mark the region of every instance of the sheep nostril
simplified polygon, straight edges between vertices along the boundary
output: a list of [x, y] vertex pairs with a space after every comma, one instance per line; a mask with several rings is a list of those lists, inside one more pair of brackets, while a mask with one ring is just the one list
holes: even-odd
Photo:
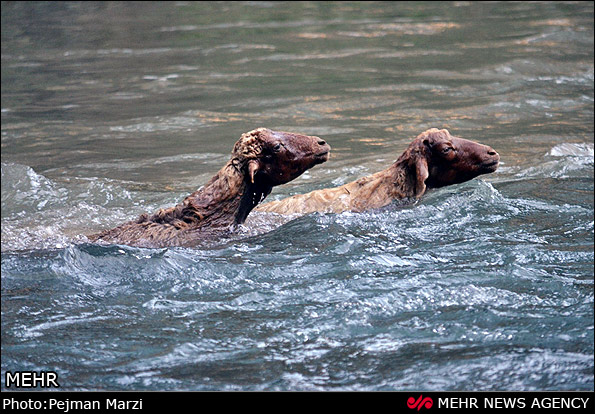
[[490, 148], [489, 150], [488, 148], [488, 154], [492, 156], [497, 155], [497, 152], [494, 150]]
[[317, 143], [322, 146], [323, 145], [327, 144], [325, 143], [327, 142], [321, 139], [319, 139]]

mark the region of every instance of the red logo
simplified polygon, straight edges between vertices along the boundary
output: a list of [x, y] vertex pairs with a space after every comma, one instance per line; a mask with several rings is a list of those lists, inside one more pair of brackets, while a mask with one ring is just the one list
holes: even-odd
[[423, 398], [423, 395], [420, 395], [418, 399], [416, 401], [414, 397], [409, 397], [407, 401], [407, 406], [411, 409], [417, 408], [418, 412], [422, 407], [429, 409], [433, 406], [433, 400], [429, 397]]

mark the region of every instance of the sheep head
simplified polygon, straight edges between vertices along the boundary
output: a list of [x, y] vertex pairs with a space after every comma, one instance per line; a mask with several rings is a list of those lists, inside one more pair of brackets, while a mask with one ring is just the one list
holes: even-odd
[[259, 128], [242, 135], [234, 147], [232, 154], [232, 159], [236, 160], [238, 169], [244, 174], [244, 180], [248, 185], [235, 218], [235, 224], [242, 224], [251, 210], [269, 194], [273, 186], [284, 184], [296, 178], [310, 168], [328, 160], [330, 147], [325, 141], [315, 136], [309, 136], [286, 132], [279, 132], [264, 128]]
[[328, 160], [330, 147], [325, 141], [315, 136], [310, 136], [287, 132], [274, 131], [264, 128], [259, 128], [242, 135], [240, 139], [235, 145], [233, 151], [233, 156], [239, 160], [244, 165], [246, 177], [251, 184], [259, 183], [270, 187], [286, 183], [296, 178], [310, 168]]
[[432, 128], [419, 135], [410, 146], [410, 167], [415, 168], [415, 196], [419, 198], [425, 192], [426, 188], [436, 188], [468, 181], [480, 175], [494, 172], [498, 167], [500, 156], [495, 150], [488, 146], [464, 139], [451, 136], [448, 130]]

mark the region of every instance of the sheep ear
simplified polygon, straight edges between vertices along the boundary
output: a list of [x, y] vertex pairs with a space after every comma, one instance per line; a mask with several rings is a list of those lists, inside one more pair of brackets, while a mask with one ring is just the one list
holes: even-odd
[[420, 198], [426, 190], [425, 180], [429, 177], [428, 166], [427, 161], [425, 157], [419, 157], [417, 160], [415, 165], [416, 169], [415, 198]]
[[248, 163], [248, 174], [250, 178], [250, 181], [253, 185], [255, 181], [255, 175], [260, 168], [259, 162], [256, 160], [250, 160]]

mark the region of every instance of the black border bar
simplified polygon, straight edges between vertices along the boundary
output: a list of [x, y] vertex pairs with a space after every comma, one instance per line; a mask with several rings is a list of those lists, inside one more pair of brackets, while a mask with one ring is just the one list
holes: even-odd
[[[590, 391], [483, 392], [467, 392], [381, 391], [375, 392], [323, 391], [311, 392], [307, 391], [259, 392], [242, 391], [236, 392], [196, 392], [182, 391], [178, 392], [140, 391], [14, 391], [4, 388], [2, 394], [2, 412], [22, 412], [31, 410], [50, 413], [76, 413], [98, 411], [129, 412], [133, 413], [150, 410], [160, 410], [164, 411], [184, 407], [186, 403], [191, 410], [208, 411], [225, 407], [235, 409], [233, 404], [240, 403], [247, 404], [260, 412], [265, 411], [278, 412], [287, 408], [311, 411], [319, 403], [341, 404], [336, 408], [352, 403], [374, 404], [369, 408], [417, 414], [447, 410], [532, 410], [588, 410], [592, 413], [594, 392]], [[272, 400], [277, 400], [281, 405], [277, 403], [271, 405]], [[367, 406], [352, 407], [356, 409]]]

